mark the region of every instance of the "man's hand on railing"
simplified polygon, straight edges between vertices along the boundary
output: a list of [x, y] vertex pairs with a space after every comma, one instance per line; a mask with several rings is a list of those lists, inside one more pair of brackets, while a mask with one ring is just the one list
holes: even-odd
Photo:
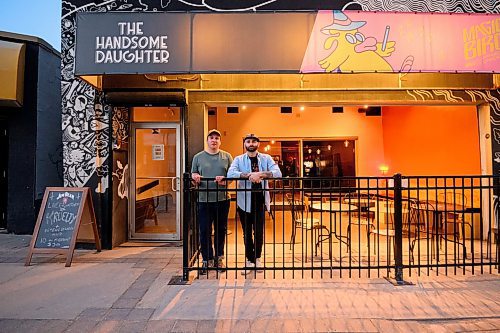
[[261, 183], [263, 177], [262, 176], [260, 172], [252, 172], [251, 174], [250, 172], [248, 179], [253, 183]]
[[225, 186], [227, 185], [227, 181], [226, 181], [224, 176], [216, 176], [214, 182], [216, 183], [220, 186]]
[[196, 173], [192, 173], [191, 177], [195, 184], [198, 185], [199, 185], [201, 181], [201, 177], [202, 178], [200, 174]]

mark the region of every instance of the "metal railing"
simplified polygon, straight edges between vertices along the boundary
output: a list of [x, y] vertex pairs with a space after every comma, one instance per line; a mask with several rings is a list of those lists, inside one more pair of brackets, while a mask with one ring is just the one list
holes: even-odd
[[[261, 268], [246, 262], [255, 258], [257, 253], [247, 253], [235, 196], [263, 192], [249, 188], [235, 188], [235, 178], [229, 187], [217, 187], [211, 190], [194, 187], [190, 180], [190, 174], [184, 174], [184, 230], [184, 279], [188, 280], [190, 272], [195, 272], [198, 277], [239, 277], [259, 276], [264, 278], [329, 277], [393, 277], [399, 283], [403, 283], [405, 276], [418, 275], [499, 272], [498, 216], [499, 210], [498, 195], [500, 187], [499, 176], [402, 176], [397, 174], [392, 177], [290, 178], [269, 180], [270, 210], [265, 212], [262, 252], [260, 256]], [[207, 268], [202, 265], [197, 203], [200, 192], [226, 192], [232, 198], [225, 236], [223, 267], [209, 261]], [[207, 184], [214, 179], [202, 179]], [[217, 208], [218, 202], [211, 203]]]

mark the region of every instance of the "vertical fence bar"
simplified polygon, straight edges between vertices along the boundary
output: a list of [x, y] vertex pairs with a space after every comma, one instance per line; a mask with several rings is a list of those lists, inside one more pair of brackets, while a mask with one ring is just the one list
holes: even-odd
[[183, 281], [189, 281], [189, 267], [188, 269], [189, 261], [189, 255], [190, 251], [189, 246], [191, 243], [189, 232], [189, 225], [191, 221], [191, 206], [192, 204], [190, 200], [191, 199], [190, 190], [190, 173], [184, 173], [183, 178], [184, 183], [183, 186], [184, 197], [183, 204], [183, 259]]
[[395, 233], [395, 247], [394, 251], [395, 259], [395, 278], [398, 284], [403, 282], [403, 244], [402, 235], [403, 231], [402, 214], [402, 178], [401, 174], [394, 174], [394, 211]]

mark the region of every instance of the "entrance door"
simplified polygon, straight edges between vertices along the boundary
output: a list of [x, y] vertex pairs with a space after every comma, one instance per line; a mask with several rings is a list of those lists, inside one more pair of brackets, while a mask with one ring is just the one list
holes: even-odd
[[129, 232], [129, 239], [154, 240], [180, 240], [180, 173], [181, 169], [180, 140], [180, 124], [158, 123], [136, 123], [132, 125], [131, 170], [131, 190]]
[[8, 157], [8, 146], [7, 125], [7, 121], [0, 119], [0, 151], [4, 152], [2, 157], [0, 160], [0, 228], [6, 228], [7, 222], [7, 179]]

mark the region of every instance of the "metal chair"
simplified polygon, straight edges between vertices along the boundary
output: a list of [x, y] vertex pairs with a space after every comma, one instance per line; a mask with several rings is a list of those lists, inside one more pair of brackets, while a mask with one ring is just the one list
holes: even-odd
[[[441, 215], [441, 220], [440, 231], [442, 235], [441, 240], [444, 239], [448, 240], [447, 236], [450, 235], [454, 238], [450, 239], [455, 244], [463, 246], [464, 256], [467, 252], [465, 242], [465, 226], [468, 225], [472, 234], [472, 225], [464, 219], [465, 208], [467, 204], [467, 198], [463, 191], [458, 191], [454, 190], [452, 191], [448, 191], [438, 194], [438, 201], [450, 206], [451, 210], [443, 212]], [[458, 209], [455, 211], [455, 206]]]
[[[426, 201], [411, 201], [410, 204], [409, 227], [408, 232], [411, 237], [411, 226], [414, 225], [415, 227], [412, 240], [409, 247], [410, 255], [410, 262], [414, 262], [414, 250], [416, 245], [422, 240], [434, 239], [436, 232], [434, 229], [435, 206]], [[434, 242], [431, 242], [431, 256], [434, 252]], [[420, 245], [417, 249], [420, 255]]]
[[[307, 232], [310, 231], [312, 236], [314, 233], [315, 251], [315, 255], [317, 255], [317, 251], [319, 244], [319, 235], [323, 235], [323, 230], [325, 230], [329, 236], [329, 231], [327, 227], [320, 223], [320, 219], [314, 218], [310, 216], [309, 201], [307, 197], [303, 196], [301, 201], [295, 198], [289, 192], [285, 195], [288, 204], [291, 208], [292, 219], [293, 223], [292, 233], [290, 243], [290, 250], [295, 245], [295, 241], [296, 237], [297, 229], [305, 230], [307, 240]], [[306, 248], [306, 259], [307, 257], [307, 246]]]
[[[385, 216], [385, 226], [381, 226], [380, 221], [375, 222], [375, 219], [371, 222], [368, 234], [368, 243], [370, 243], [370, 237], [372, 233], [374, 236], [374, 241], [376, 238], [379, 242], [379, 237], [383, 236], [387, 238], [387, 243], [388, 263], [392, 262], [391, 261], [391, 246], [394, 250], [395, 246], [395, 229], [394, 214], [395, 216], [394, 201], [390, 200], [379, 204], [377, 204], [375, 213], [377, 220], [382, 212]], [[409, 219], [409, 206], [410, 202], [407, 200], [402, 201], [402, 215], [406, 214], [406, 218]], [[376, 254], [377, 246], [374, 246], [374, 254]]]

